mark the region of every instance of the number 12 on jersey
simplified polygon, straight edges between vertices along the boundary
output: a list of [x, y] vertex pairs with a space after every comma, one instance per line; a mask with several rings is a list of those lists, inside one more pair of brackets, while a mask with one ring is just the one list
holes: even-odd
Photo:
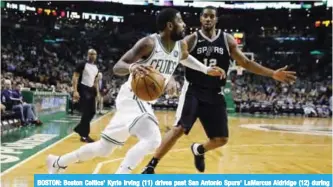
[[217, 64], [217, 60], [213, 58], [211, 59], [204, 58], [203, 61], [204, 61], [204, 65], [209, 66], [209, 67], [212, 66], [216, 66]]

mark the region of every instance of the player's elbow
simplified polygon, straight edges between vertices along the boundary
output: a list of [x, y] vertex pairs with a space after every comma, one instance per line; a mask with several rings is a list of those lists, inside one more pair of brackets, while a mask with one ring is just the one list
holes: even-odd
[[117, 62], [114, 66], [113, 68], [113, 72], [115, 75], [122, 76], [126, 76], [129, 72], [129, 71], [121, 66], [121, 62]]
[[239, 65], [244, 68], [247, 69], [248, 69], [249, 66], [251, 62], [250, 60], [244, 59], [245, 60], [241, 60], [237, 62], [238, 64]]
[[119, 67], [118, 68], [118, 63], [116, 63], [113, 67], [112, 69], [114, 74], [116, 74], [117, 75]]

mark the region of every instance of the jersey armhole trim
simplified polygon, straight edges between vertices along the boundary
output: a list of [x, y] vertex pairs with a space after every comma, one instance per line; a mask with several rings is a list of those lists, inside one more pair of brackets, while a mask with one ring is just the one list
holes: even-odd
[[229, 45], [227, 39], [226, 34], [227, 33], [223, 32], [224, 38], [224, 42], [228, 52], [228, 53], [230, 57], [230, 52]]
[[151, 53], [149, 57], [143, 60], [138, 62], [138, 63], [142, 64], [147, 62], [154, 56], [156, 47], [157, 43], [156, 45], [156, 41], [154, 38], [154, 46]]
[[195, 36], [196, 36], [194, 43], [189, 51], [190, 54], [192, 51], [193, 51], [197, 44], [198, 38], [198, 34], [199, 33], [195, 32]]
[[[178, 59], [178, 61], [179, 63], [182, 58], [182, 52], [181, 43], [182, 42], [178, 41], [178, 46], [179, 54], [180, 52]], [[176, 67], [176, 69], [177, 69], [177, 68]]]

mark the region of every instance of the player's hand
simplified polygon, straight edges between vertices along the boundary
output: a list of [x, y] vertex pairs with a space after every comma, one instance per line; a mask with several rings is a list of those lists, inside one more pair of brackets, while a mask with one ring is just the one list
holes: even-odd
[[76, 91], [73, 93], [73, 101], [75, 102], [79, 101], [80, 97], [79, 93]]
[[224, 70], [221, 68], [217, 66], [213, 66], [209, 67], [209, 68], [207, 72], [208, 75], [213, 76], [218, 76], [221, 78], [219, 79], [224, 79], [226, 78], [226, 74]]
[[140, 64], [134, 63], [136, 64], [132, 64], [129, 68], [130, 73], [134, 74], [133, 75], [133, 76], [137, 76], [138, 75], [143, 77], [144, 76], [148, 74], [149, 74], [151, 66], [146, 65], [142, 64]]
[[166, 92], [169, 96], [175, 96], [179, 93], [176, 92], [178, 91], [177, 82], [176, 83], [175, 79], [171, 78], [166, 86], [165, 90]]
[[285, 71], [288, 67], [289, 66], [285, 66], [285, 67], [278, 69], [275, 71], [274, 72], [272, 77], [276, 80], [284, 83], [292, 84], [296, 81], [297, 77], [295, 76], [296, 74], [296, 72], [292, 71]]

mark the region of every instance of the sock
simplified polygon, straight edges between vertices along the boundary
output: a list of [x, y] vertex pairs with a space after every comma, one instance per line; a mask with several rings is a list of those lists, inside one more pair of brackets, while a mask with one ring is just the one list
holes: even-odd
[[154, 167], [154, 169], [157, 165], [159, 161], [159, 159], [158, 159], [154, 157], [153, 157], [149, 163], [148, 162], [148, 166]]
[[205, 152], [204, 148], [202, 144], [195, 143], [194, 145], [193, 143], [193, 151], [195, 155], [201, 155], [205, 153]]
[[197, 149], [198, 153], [200, 154], [204, 154], [205, 152], [205, 150], [202, 144], [198, 146]]

